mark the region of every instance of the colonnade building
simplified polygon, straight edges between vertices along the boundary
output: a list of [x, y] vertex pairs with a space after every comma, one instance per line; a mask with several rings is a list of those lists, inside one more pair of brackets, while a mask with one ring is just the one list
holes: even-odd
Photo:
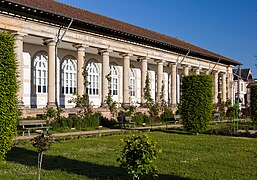
[[[114, 100], [120, 103], [144, 103], [143, 94], [147, 72], [149, 74], [150, 80], [151, 93], [154, 100], [159, 101], [163, 83], [166, 102], [174, 107], [179, 103], [180, 80], [182, 76], [186, 76], [190, 74], [211, 74], [213, 78], [213, 102], [218, 103], [218, 96], [224, 102], [229, 99], [233, 101], [234, 87], [233, 83], [232, 68], [240, 63], [234, 60], [172, 37], [93, 13], [51, 0], [0, 0], [0, 29], [12, 32], [15, 38], [15, 50], [19, 66], [19, 81], [21, 82], [18, 97], [21, 106], [28, 115], [38, 112], [46, 107], [55, 107], [57, 103], [66, 110], [73, 108], [76, 105], [68, 102], [75, 94], [82, 95], [87, 92], [94, 108], [102, 106], [108, 93], [108, 82], [105, 75], [111, 74], [111, 91]], [[85, 79], [90, 83], [85, 87], [84, 83]]]

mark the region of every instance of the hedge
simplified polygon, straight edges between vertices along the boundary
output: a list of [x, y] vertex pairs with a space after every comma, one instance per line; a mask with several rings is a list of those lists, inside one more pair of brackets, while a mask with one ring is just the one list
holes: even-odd
[[5, 158], [6, 153], [11, 149], [12, 145], [12, 138], [16, 131], [16, 126], [18, 113], [17, 104], [18, 103], [17, 96], [18, 87], [17, 76], [17, 64], [15, 55], [14, 50], [14, 37], [10, 34], [6, 32], [0, 32], [0, 159]]
[[257, 83], [256, 85], [252, 85], [250, 88], [250, 93], [251, 91], [250, 98], [250, 103], [251, 117], [252, 121], [257, 124]]
[[180, 112], [183, 123], [184, 126], [186, 131], [192, 132], [194, 133], [203, 132], [207, 130], [209, 123], [212, 117], [213, 104], [212, 85], [212, 80], [211, 76], [207, 75], [191, 75], [183, 77], [182, 82], [181, 93], [182, 91], [181, 100], [181, 107]]

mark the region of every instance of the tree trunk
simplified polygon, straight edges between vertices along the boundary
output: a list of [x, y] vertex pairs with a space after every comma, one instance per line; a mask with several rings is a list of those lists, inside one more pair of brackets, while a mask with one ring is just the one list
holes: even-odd
[[38, 167], [37, 176], [37, 180], [40, 180], [40, 174], [42, 163], [43, 153], [39, 153], [38, 156]]

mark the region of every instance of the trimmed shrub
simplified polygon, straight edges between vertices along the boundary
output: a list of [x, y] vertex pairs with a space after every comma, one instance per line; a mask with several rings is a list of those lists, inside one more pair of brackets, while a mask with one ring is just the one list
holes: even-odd
[[135, 121], [137, 125], [140, 126], [144, 123], [144, 118], [142, 113], [141, 112], [137, 112], [133, 115], [135, 116], [132, 116], [132, 120], [134, 123]]
[[99, 118], [100, 124], [101, 126], [109, 128], [113, 128], [117, 125], [117, 121], [114, 119], [109, 119], [105, 117], [101, 116], [100, 115], [100, 120]]
[[181, 109], [180, 111], [182, 120], [186, 131], [188, 131], [194, 133], [203, 132], [207, 130], [210, 121], [212, 117], [213, 103], [212, 97], [213, 99], [212, 92], [212, 80], [211, 76], [207, 75], [189, 75], [191, 76], [187, 76], [183, 77], [182, 82], [182, 88], [181, 105]]
[[133, 179], [139, 179], [144, 176], [147, 175], [151, 175], [154, 177], [158, 177], [157, 172], [157, 168], [153, 161], [157, 159], [157, 156], [161, 151], [158, 147], [156, 142], [150, 140], [147, 135], [133, 135], [130, 137], [128, 137], [124, 140], [122, 140], [125, 144], [122, 151], [121, 157], [117, 159], [117, 160], [121, 167], [126, 169], [129, 175], [133, 177]]
[[97, 128], [99, 125], [99, 118], [100, 118], [98, 114], [94, 114], [92, 115], [91, 115], [87, 117], [85, 117], [82, 121], [82, 127], [83, 129], [89, 127]]
[[160, 121], [162, 122], [166, 122], [167, 118], [173, 118], [174, 116], [174, 115], [171, 109], [166, 108], [162, 114], [160, 116]]
[[250, 102], [251, 116], [251, 120], [252, 118], [253, 123], [257, 124], [257, 85], [252, 85], [250, 88], [250, 93], [251, 91], [250, 98]]
[[57, 119], [53, 121], [51, 121], [51, 126], [53, 130], [66, 129], [70, 129], [73, 127], [74, 127], [79, 130], [81, 129], [84, 130], [88, 128], [97, 128], [99, 125], [99, 121], [100, 117], [98, 113], [95, 113], [95, 114], [82, 118], [78, 116], [74, 116], [70, 118], [63, 118]]
[[12, 148], [12, 137], [14, 136], [16, 129], [17, 118], [18, 114], [17, 103], [18, 103], [17, 96], [18, 87], [17, 76], [17, 64], [15, 55], [14, 50], [14, 39], [12, 35], [6, 32], [0, 32], [0, 159], [3, 159], [8, 151]]

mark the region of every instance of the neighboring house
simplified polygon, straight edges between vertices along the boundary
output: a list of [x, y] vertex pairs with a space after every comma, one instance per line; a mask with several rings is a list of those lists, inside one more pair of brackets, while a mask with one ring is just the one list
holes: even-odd
[[[257, 79], [254, 79], [252, 82], [247, 85], [247, 99], [249, 103], [248, 102], [249, 106], [247, 107], [250, 107], [250, 99], [251, 91], [250, 90], [251, 86], [256, 85], [257, 83]], [[249, 108], [249, 112], [250, 114], [250, 110]]]
[[[104, 99], [108, 93], [108, 83], [105, 75], [111, 74], [111, 81], [110, 86], [113, 99], [119, 103], [144, 103], [143, 92], [145, 85], [146, 74], [149, 73], [152, 98], [159, 102], [163, 81], [165, 86], [165, 99], [172, 107], [176, 108], [179, 98], [179, 79], [190, 74], [213, 74], [213, 101], [217, 104], [219, 91], [221, 92], [221, 99], [224, 103], [228, 99], [233, 99], [232, 68], [240, 64], [239, 62], [178, 39], [162, 34], [84, 10], [51, 0], [1, 0], [0, 11], [0, 29], [13, 32], [15, 39], [15, 50], [19, 67], [19, 81], [21, 82], [18, 97], [24, 116], [39, 114], [43, 112], [46, 107], [55, 107], [58, 103], [67, 113], [74, 112], [74, 104], [67, 103], [75, 94], [82, 95], [87, 91], [90, 100], [95, 108], [106, 106]], [[86, 88], [84, 85], [85, 78], [89, 83]], [[221, 77], [220, 90], [217, 88]], [[83, 69], [88, 72], [83, 74]], [[59, 41], [63, 34], [63, 40]]]
[[250, 98], [248, 86], [250, 84], [253, 82], [252, 72], [251, 68], [248, 68], [244, 69], [233, 69], [234, 78], [235, 90], [235, 98], [237, 101], [238, 97], [238, 93], [239, 95], [239, 105], [240, 109], [245, 109], [249, 108], [250, 102]]

